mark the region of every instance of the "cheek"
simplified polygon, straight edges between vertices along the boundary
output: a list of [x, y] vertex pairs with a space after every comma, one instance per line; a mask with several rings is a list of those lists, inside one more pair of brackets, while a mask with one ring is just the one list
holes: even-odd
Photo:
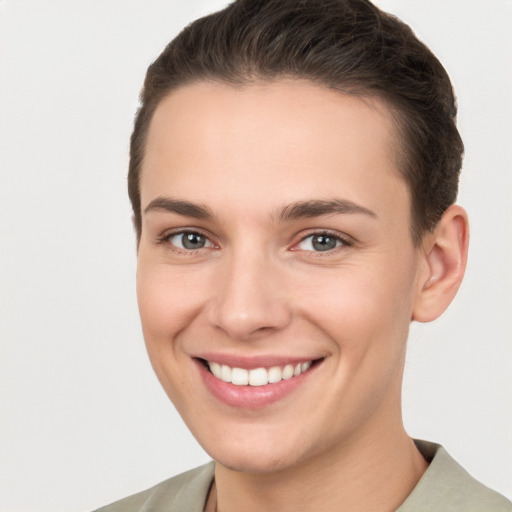
[[309, 315], [309, 321], [320, 327], [333, 342], [334, 349], [332, 386], [329, 391], [332, 403], [338, 404], [336, 418], [332, 426], [334, 436], [339, 422], [346, 422], [347, 428], [355, 428], [384, 404], [398, 404], [410, 322], [411, 308], [412, 268], [408, 268], [388, 279], [385, 273], [375, 272], [358, 272], [353, 268], [343, 276], [341, 271], [336, 279], [326, 280], [323, 284], [324, 293], [309, 294], [309, 302], [304, 302], [304, 314]]
[[142, 325], [148, 343], [157, 343], [163, 340], [171, 341], [176, 334], [186, 327], [194, 316], [203, 298], [199, 286], [186, 276], [176, 272], [170, 272], [166, 266], [147, 266], [139, 264], [137, 275], [137, 296]]
[[156, 374], [163, 387], [173, 402], [179, 399], [177, 390], [182, 388], [183, 374], [183, 351], [180, 346], [181, 340], [180, 334], [193, 319], [195, 308], [195, 298], [189, 293], [183, 293], [183, 285], [177, 277], [173, 278], [168, 268], [163, 268], [157, 265], [139, 265], [137, 275], [137, 297], [144, 339], [149, 358]]
[[137, 272], [137, 297], [144, 339], [149, 358], [155, 373], [168, 396], [178, 407], [182, 400], [183, 391], [186, 387], [186, 381], [184, 371], [183, 352], [180, 345], [180, 334], [188, 325], [194, 310], [192, 296], [188, 293], [182, 293], [182, 284], [179, 279], [173, 278], [168, 269], [155, 265], [143, 265], [139, 264]]
[[412, 310], [414, 282], [414, 261], [406, 261], [401, 265], [383, 264], [376, 266], [365, 265], [338, 269], [316, 280], [315, 290], [302, 294], [303, 300], [302, 308], [303, 314], [309, 317], [310, 321], [323, 328], [338, 345], [340, 352], [353, 354], [355, 359], [351, 359], [351, 364], [357, 364], [357, 357], [362, 358], [370, 347], [378, 354], [387, 356], [397, 348], [403, 351], [408, 332]]

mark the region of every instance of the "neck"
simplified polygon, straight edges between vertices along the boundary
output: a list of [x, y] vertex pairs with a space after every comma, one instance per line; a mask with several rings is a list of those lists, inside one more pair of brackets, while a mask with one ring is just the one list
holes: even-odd
[[402, 427], [386, 436], [381, 430], [378, 437], [362, 436], [333, 450], [317, 459], [313, 458], [279, 472], [263, 473], [249, 473], [233, 471], [217, 463], [215, 474], [218, 512], [276, 510], [287, 512], [300, 510], [305, 512], [321, 510], [325, 512], [337, 511], [354, 512], [363, 510], [384, 511], [396, 510], [411, 492], [427, 468], [427, 464]]

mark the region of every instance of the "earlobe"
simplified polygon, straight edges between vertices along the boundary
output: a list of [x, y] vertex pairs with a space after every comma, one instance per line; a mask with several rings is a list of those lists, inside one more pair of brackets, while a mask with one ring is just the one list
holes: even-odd
[[444, 212], [433, 233], [427, 235], [423, 248], [424, 265], [419, 277], [418, 288], [413, 309], [412, 319], [421, 322], [429, 322], [440, 316], [447, 308], [455, 296], [462, 281], [466, 267], [469, 237], [469, 229], [467, 215], [463, 208], [457, 205], [453, 205]]

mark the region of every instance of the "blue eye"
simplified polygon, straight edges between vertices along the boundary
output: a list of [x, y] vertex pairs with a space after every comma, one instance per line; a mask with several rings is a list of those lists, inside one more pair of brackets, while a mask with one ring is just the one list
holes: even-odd
[[190, 231], [185, 231], [187, 232], [182, 232], [171, 235], [167, 238], [170, 244], [180, 249], [187, 250], [195, 250], [214, 246], [213, 245], [212, 242], [205, 236], [199, 233]]
[[307, 251], [323, 252], [335, 249], [343, 245], [346, 245], [342, 239], [338, 237], [325, 233], [316, 233], [318, 234], [313, 234], [301, 240], [301, 241], [298, 245], [299, 249]]

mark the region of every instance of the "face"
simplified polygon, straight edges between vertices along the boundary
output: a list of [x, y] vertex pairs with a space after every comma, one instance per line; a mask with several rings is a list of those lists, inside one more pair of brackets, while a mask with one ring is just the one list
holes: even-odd
[[161, 383], [196, 438], [213, 458], [229, 468], [248, 471], [277, 471], [324, 458], [341, 450], [379, 438], [400, 425], [400, 392], [407, 334], [417, 294], [422, 258], [410, 235], [410, 193], [397, 172], [395, 131], [386, 108], [377, 101], [352, 98], [305, 81], [280, 81], [235, 87], [222, 84], [198, 83], [175, 90], [158, 106], [150, 127], [141, 179], [142, 231], [138, 255], [137, 291], [144, 335], [151, 362]]

